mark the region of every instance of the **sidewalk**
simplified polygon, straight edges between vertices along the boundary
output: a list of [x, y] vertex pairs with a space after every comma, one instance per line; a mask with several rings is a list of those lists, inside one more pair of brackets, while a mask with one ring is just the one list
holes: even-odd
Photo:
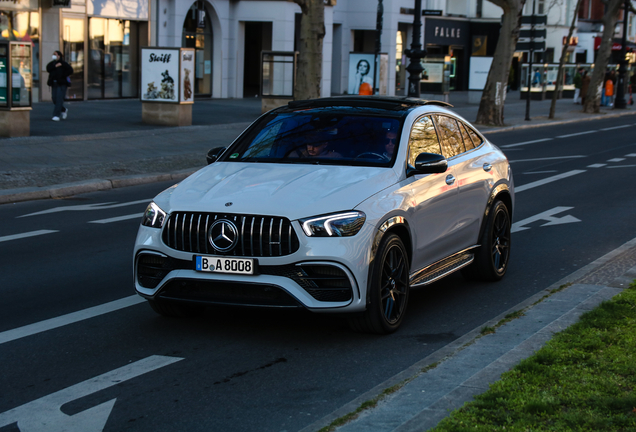
[[[51, 122], [52, 103], [35, 103], [31, 114], [31, 137], [0, 139], [0, 203], [66, 196], [86, 192], [170, 179], [179, 180], [205, 165], [205, 155], [209, 149], [230, 144], [247, 126], [261, 114], [261, 101], [257, 98], [241, 99], [197, 100], [193, 107], [193, 125], [186, 127], [159, 127], [141, 123], [141, 103], [138, 99], [75, 102], [68, 102], [69, 115], [67, 121]], [[483, 133], [492, 133], [498, 131], [631, 114], [635, 112], [631, 108], [620, 111], [602, 107], [602, 114], [593, 115], [583, 114], [580, 105], [574, 105], [570, 99], [557, 101], [557, 119], [547, 120], [550, 101], [531, 101], [531, 121], [525, 121], [526, 102], [520, 99], [518, 92], [510, 92], [507, 97], [505, 108], [506, 128], [479, 127]], [[476, 118], [478, 105], [468, 103], [468, 92], [453, 92], [450, 100], [456, 112], [471, 122]]]

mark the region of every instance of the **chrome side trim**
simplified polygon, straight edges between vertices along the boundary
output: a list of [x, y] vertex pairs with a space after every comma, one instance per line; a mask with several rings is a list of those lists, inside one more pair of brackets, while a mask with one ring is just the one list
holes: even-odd
[[412, 273], [409, 278], [409, 283], [411, 287], [415, 287], [428, 285], [464, 267], [472, 263], [474, 259], [474, 255], [472, 251], [481, 246], [477, 245], [474, 245], [441, 260], [424, 268]]

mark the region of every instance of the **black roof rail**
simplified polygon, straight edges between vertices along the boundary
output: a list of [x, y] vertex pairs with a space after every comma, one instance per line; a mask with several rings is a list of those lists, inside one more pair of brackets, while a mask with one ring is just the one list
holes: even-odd
[[304, 100], [290, 101], [287, 106], [292, 109], [321, 107], [332, 106], [345, 106], [353, 104], [357, 106], [361, 106], [373, 108], [374, 107], [386, 109], [403, 109], [415, 106], [430, 105], [435, 105], [445, 107], [452, 107], [454, 106], [446, 102], [435, 100], [426, 100], [412, 97], [400, 96], [389, 96], [377, 95], [370, 96], [347, 95], [343, 96], [338, 96]]

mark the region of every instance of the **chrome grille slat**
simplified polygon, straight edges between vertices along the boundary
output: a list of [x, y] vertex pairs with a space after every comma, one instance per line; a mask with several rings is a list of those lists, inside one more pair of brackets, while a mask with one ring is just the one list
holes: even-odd
[[[272, 257], [289, 255], [297, 251], [299, 247], [299, 242], [289, 220], [274, 216], [239, 215], [234, 214], [189, 212], [175, 212], [170, 215], [162, 233], [163, 242], [170, 248], [185, 252], [228, 256], [263, 257]], [[221, 219], [232, 221], [236, 225], [239, 237], [237, 246], [230, 251], [222, 252], [215, 249], [209, 242], [208, 233], [211, 226], [214, 222]], [[283, 238], [284, 234], [289, 238]]]

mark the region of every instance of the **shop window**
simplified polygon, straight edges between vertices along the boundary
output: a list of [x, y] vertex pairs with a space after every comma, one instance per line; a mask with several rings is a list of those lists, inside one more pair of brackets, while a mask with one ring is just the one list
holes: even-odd
[[195, 2], [189, 10], [184, 21], [182, 39], [182, 47], [195, 49], [195, 59], [194, 84], [195, 95], [211, 95], [212, 69], [212, 48], [213, 47], [211, 22], [207, 12], [204, 8], [196, 7], [199, 2]]
[[32, 70], [33, 87], [35, 88], [39, 82], [40, 78], [39, 51], [40, 34], [39, 23], [39, 12], [17, 11], [0, 11], [0, 40], [19, 41], [24, 41], [31, 42], [33, 47], [32, 54], [33, 61]]

